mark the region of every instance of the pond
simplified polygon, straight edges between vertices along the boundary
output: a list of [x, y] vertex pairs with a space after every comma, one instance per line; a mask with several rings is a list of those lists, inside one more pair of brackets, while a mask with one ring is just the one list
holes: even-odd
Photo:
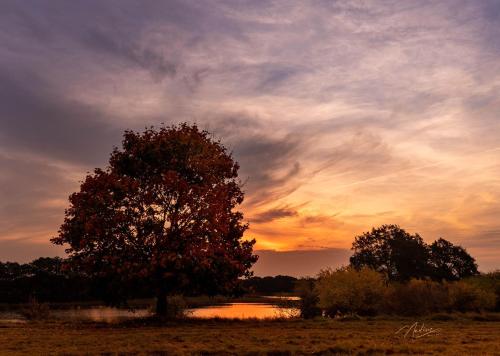
[[297, 308], [279, 307], [275, 305], [266, 303], [231, 303], [228, 304], [191, 309], [188, 310], [188, 316], [200, 318], [226, 318], [224, 319], [237, 318], [243, 319], [252, 318], [262, 319], [269, 318], [288, 318], [298, 316], [299, 312]]
[[[186, 309], [186, 317], [203, 318], [221, 318], [225, 319], [238, 318], [242, 319], [255, 318], [259, 319], [272, 318], [288, 318], [298, 316], [299, 312], [297, 308], [283, 307], [279, 307], [270, 303], [229, 303], [225, 304], [195, 308]], [[150, 316], [152, 312], [148, 309], [137, 309], [133, 311], [126, 309], [121, 309], [100, 306], [96, 307], [50, 310], [50, 317], [70, 321], [77, 321], [82, 320], [101, 322], [116, 322], [131, 319]], [[25, 322], [24, 317], [19, 313], [10, 311], [8, 312], [0, 312], [0, 321], [7, 322]]]

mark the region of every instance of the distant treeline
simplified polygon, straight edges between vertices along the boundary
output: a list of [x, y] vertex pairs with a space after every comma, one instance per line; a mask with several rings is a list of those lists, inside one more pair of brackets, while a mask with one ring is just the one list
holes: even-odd
[[[66, 265], [64, 259], [56, 257], [54, 258], [44, 257], [25, 264], [21, 264], [13, 262], [0, 263], [0, 303], [25, 303], [34, 298], [41, 302], [50, 302], [54, 303], [95, 300], [111, 301], [115, 300], [113, 294], [118, 292], [123, 286], [116, 285], [115, 281], [105, 278], [91, 278], [82, 273], [75, 272]], [[151, 297], [152, 293], [141, 280], [130, 281], [126, 287], [131, 298], [144, 298]]]
[[[0, 303], [24, 303], [35, 297], [39, 302], [50, 302], [54, 303], [96, 300], [113, 301], [113, 293], [118, 293], [118, 288], [127, 288], [127, 294], [129, 298], [154, 298], [154, 293], [145, 281], [140, 280], [130, 281], [124, 286], [117, 284], [111, 279], [95, 277], [91, 278], [67, 268], [62, 258], [37, 258], [30, 263], [22, 264], [12, 262], [0, 263]], [[236, 295], [247, 294], [268, 295], [294, 292], [297, 279], [289, 276], [277, 276], [275, 277], [254, 277], [241, 281], [241, 288], [235, 291]]]
[[298, 279], [290, 276], [279, 275], [274, 277], [252, 277], [248, 279], [242, 281], [243, 290], [247, 293], [262, 295], [267, 295], [293, 293], [295, 290]]

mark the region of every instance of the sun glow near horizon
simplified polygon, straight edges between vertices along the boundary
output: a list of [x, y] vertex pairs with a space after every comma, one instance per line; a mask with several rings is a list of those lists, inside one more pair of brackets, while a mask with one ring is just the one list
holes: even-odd
[[1, 15], [1, 27], [9, 36], [1, 37], [0, 76], [6, 90], [0, 92], [0, 183], [0, 259], [21, 259], [42, 254], [63, 254], [48, 244], [62, 222], [68, 195], [76, 190], [87, 172], [104, 165], [113, 146], [119, 145], [124, 130], [194, 121], [223, 142], [241, 165], [240, 174], [247, 195], [241, 208], [251, 225], [245, 237], [257, 239], [256, 249], [283, 251], [349, 248], [355, 236], [383, 224], [398, 224], [409, 232], [418, 233], [428, 242], [443, 237], [468, 249], [484, 270], [499, 268], [497, 256], [500, 251], [500, 117], [499, 7], [494, 1], [444, 1], [424, 5], [418, 1], [353, 3], [349, 1], [309, 3], [289, 1], [258, 6], [250, 2], [179, 2], [135, 5], [126, 1], [120, 5], [136, 14], [133, 20], [107, 3], [60, 5], [63, 18], [43, 5], [9, 4]]

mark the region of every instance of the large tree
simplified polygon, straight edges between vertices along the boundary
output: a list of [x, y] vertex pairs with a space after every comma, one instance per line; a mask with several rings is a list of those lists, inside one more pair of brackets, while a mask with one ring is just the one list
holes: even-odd
[[244, 240], [243, 235], [248, 226], [243, 221], [242, 213], [235, 210], [244, 198], [238, 177], [238, 165], [224, 146], [207, 132], [199, 130], [196, 125], [182, 124], [158, 129], [150, 128], [141, 133], [125, 131], [121, 149], [115, 147], [106, 169], [97, 169], [84, 180], [79, 191], [70, 196], [70, 206], [65, 213], [65, 218], [58, 235], [51, 240], [56, 244], [69, 244], [67, 252], [76, 267], [93, 276], [109, 279], [124, 298], [127, 282], [139, 278], [150, 283], [157, 296], [157, 315], [165, 315], [167, 311], [166, 296], [173, 293], [222, 293], [231, 291], [237, 285], [239, 277], [250, 276], [249, 269], [258, 258], [251, 252], [255, 241]]

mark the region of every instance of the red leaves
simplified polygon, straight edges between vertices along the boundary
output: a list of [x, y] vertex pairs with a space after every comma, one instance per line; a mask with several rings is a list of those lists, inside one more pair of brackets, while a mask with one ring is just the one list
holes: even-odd
[[185, 280], [193, 280], [189, 288], [200, 288], [221, 289], [225, 286], [232, 285], [239, 276], [247, 275], [249, 269], [256, 259], [252, 252], [254, 241], [243, 241], [242, 236], [248, 225], [242, 223], [243, 215], [233, 209], [244, 200], [237, 177], [238, 165], [220, 142], [213, 141], [208, 132], [199, 130], [195, 125], [183, 125], [158, 129], [149, 129], [142, 133], [130, 131], [125, 132], [121, 150], [116, 147], [112, 153], [107, 170], [97, 169], [86, 177], [78, 192], [70, 196], [70, 208], [66, 210], [66, 217], [58, 236], [51, 241], [59, 244], [68, 243], [71, 247], [71, 254], [92, 273], [112, 273], [155, 280], [160, 284], [168, 282], [169, 288], [185, 286]]

